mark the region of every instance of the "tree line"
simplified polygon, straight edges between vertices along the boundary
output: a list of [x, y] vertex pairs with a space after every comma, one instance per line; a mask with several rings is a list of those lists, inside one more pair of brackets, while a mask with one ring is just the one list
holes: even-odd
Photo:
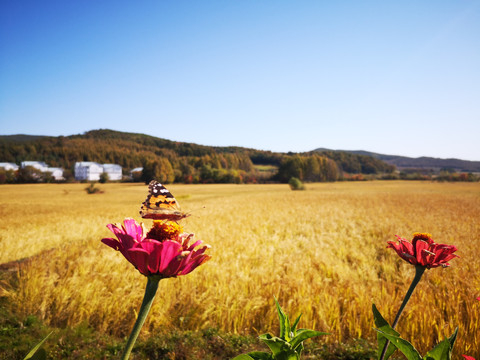
[[[121, 165], [126, 176], [132, 168], [143, 167], [143, 173], [133, 175], [133, 181], [148, 181], [153, 178], [164, 183], [180, 182], [185, 183], [249, 183], [274, 181], [287, 183], [292, 176], [304, 181], [334, 181], [342, 177], [343, 172], [372, 174], [393, 172], [394, 167], [379, 160], [367, 156], [344, 153], [279, 153], [236, 147], [213, 147], [167, 140], [141, 134], [127, 133], [109, 130], [93, 130], [80, 135], [53, 137], [34, 137], [30, 138], [0, 137], [0, 162], [12, 162], [18, 164], [27, 160], [42, 161], [53, 167], [63, 167], [67, 180], [73, 177], [74, 163], [80, 161], [91, 161], [101, 163], [112, 163]], [[261, 165], [267, 165], [277, 169], [274, 173], [265, 173], [258, 170]], [[12, 174], [3, 174], [4, 182], [26, 181], [24, 176], [12, 181]], [[33, 178], [41, 179], [37, 173]]]

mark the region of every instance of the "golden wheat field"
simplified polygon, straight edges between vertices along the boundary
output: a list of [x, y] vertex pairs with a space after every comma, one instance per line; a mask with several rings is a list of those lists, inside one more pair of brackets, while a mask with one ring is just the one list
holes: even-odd
[[[375, 336], [371, 307], [373, 302], [391, 323], [414, 274], [414, 268], [399, 258], [392, 249], [386, 249], [386, 241], [395, 240], [395, 234], [411, 239], [412, 232], [430, 232], [436, 242], [457, 245], [459, 258], [451, 260], [451, 267], [427, 270], [396, 329], [423, 353], [437, 341], [460, 327], [455, 353], [480, 357], [480, 302], [475, 300], [480, 294], [480, 183], [370, 182], [307, 184], [307, 191], [291, 191], [287, 185], [174, 185], [168, 186], [184, 209], [193, 215], [184, 221], [185, 229], [211, 245], [212, 259], [187, 276], [161, 281], [155, 302], [141, 336], [172, 329], [193, 330], [211, 327], [242, 334], [254, 334], [277, 330], [277, 317], [273, 300], [275, 295], [285, 311], [293, 317], [303, 312], [300, 326], [332, 333], [317, 341], [338, 342], [360, 337], [373, 340]], [[147, 193], [145, 184], [97, 184], [105, 193], [88, 195], [83, 184], [0, 185], [0, 264], [27, 258], [18, 267], [19, 282], [14, 285], [0, 284], [0, 295], [7, 298], [12, 311], [22, 316], [34, 314], [53, 326], [63, 327], [86, 323], [98, 330], [122, 336], [129, 334], [142, 299], [146, 279], [117, 252], [101, 243], [101, 238], [113, 236], [105, 226], [131, 216], [139, 220], [138, 210]]]

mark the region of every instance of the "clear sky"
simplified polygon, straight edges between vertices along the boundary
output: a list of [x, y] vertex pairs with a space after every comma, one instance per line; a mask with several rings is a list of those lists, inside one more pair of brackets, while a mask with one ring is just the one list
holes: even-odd
[[177, 0], [127, 1], [1, 0], [0, 5], [0, 134], [70, 135], [101, 128], [147, 134], [172, 140], [224, 146], [234, 145], [274, 151], [308, 151], [320, 147], [351, 150], [365, 150], [388, 154], [480, 160], [480, 0], [422, 1], [219, 0], [187, 1]]

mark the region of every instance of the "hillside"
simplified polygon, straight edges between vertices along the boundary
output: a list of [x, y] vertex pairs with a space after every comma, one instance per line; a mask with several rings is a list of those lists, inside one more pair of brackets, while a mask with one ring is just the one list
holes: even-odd
[[422, 157], [414, 158], [402, 156], [381, 154], [377, 153], [360, 150], [353, 151], [347, 150], [333, 150], [321, 148], [313, 150], [320, 153], [334, 152], [339, 153], [346, 153], [372, 157], [394, 166], [400, 170], [407, 169], [416, 169], [431, 170], [435, 172], [442, 170], [453, 170], [459, 172], [480, 172], [480, 161], [471, 161], [452, 158], [447, 159], [428, 157]]
[[346, 173], [356, 174], [361, 173], [372, 174], [388, 173], [394, 171], [394, 167], [376, 158], [364, 155], [325, 153], [278, 153], [239, 147], [215, 147], [183, 142], [177, 142], [143, 134], [120, 132], [101, 128], [77, 135], [53, 137], [49, 136], [16, 135], [0, 136], [0, 162], [13, 162], [19, 164], [23, 161], [30, 160], [43, 161], [53, 167], [61, 167], [71, 174], [76, 161], [92, 161], [102, 163], [113, 163], [121, 165], [126, 176], [132, 168], [144, 167], [147, 177], [154, 177], [163, 182], [178, 182], [195, 183], [200, 182], [231, 183], [277, 181], [287, 182], [292, 176], [308, 181], [335, 181]]
[[47, 137], [49, 136], [35, 135], [15, 134], [17, 135], [0, 135], [0, 141], [13, 143], [18, 142], [27, 142], [41, 139], [45, 138], [49, 138]]

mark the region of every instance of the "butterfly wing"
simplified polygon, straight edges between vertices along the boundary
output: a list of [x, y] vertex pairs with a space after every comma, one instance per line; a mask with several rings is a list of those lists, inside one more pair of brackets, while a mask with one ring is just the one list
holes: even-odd
[[163, 185], [153, 179], [148, 186], [149, 193], [146, 199], [143, 203], [140, 210], [140, 215], [144, 218], [159, 220], [167, 220], [178, 221], [188, 216], [189, 215], [182, 212], [174, 196]]

